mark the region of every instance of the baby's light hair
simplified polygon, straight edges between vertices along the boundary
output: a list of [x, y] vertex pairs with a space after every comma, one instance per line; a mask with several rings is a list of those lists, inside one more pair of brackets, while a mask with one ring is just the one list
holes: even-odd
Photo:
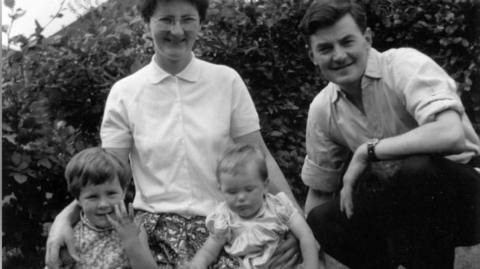
[[76, 154], [68, 163], [65, 170], [65, 177], [67, 182], [68, 190], [75, 199], [78, 199], [82, 188], [83, 188], [89, 184], [98, 185], [112, 180], [117, 177], [123, 190], [125, 190], [130, 179], [130, 173], [129, 166], [113, 154], [106, 151], [99, 147], [91, 147], [83, 150]]
[[236, 144], [227, 149], [223, 154], [218, 164], [216, 172], [217, 180], [220, 185], [222, 183], [220, 182], [222, 174], [227, 174], [236, 175], [243, 172], [246, 166], [250, 163], [255, 163], [260, 177], [264, 181], [266, 181], [268, 177], [268, 172], [266, 162], [266, 157], [263, 151], [256, 147], [249, 144]]

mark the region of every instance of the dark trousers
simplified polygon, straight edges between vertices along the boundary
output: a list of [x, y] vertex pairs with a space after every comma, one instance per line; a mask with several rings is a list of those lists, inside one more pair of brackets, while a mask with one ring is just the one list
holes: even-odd
[[383, 268], [396, 268], [400, 263], [409, 269], [453, 268], [454, 260], [454, 246], [472, 245], [480, 242], [480, 176], [471, 166], [452, 162], [442, 157], [414, 156], [393, 162], [395, 167], [388, 172], [382, 174], [374, 169], [368, 169], [359, 180], [354, 190], [354, 215], [348, 220], [340, 210], [339, 196], [327, 203], [314, 208], [308, 215], [307, 220], [322, 248], [330, 255], [351, 268]]

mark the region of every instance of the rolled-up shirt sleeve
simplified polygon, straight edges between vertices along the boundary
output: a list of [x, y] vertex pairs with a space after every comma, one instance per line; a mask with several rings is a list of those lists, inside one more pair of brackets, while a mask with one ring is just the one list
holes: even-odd
[[416, 50], [406, 48], [401, 55], [398, 55], [394, 60], [399, 62], [390, 66], [395, 66], [397, 78], [396, 79], [399, 86], [397, 89], [401, 89], [407, 110], [416, 120], [419, 125], [434, 121], [437, 114], [446, 110], [452, 110], [457, 111], [460, 115], [464, 113], [464, 108], [459, 97], [456, 92], [456, 82], [436, 63], [430, 58]]
[[133, 141], [128, 118], [128, 113], [125, 105], [125, 101], [122, 97], [122, 88], [116, 83], [112, 88], [108, 96], [106, 103], [101, 126], [100, 134], [103, 148], [131, 148]]
[[342, 177], [349, 154], [349, 150], [334, 142], [329, 136], [328, 127], [325, 120], [321, 120], [321, 115], [311, 106], [307, 122], [306, 141], [306, 148], [307, 154], [302, 168], [301, 177], [304, 184], [313, 189], [326, 192], [335, 192], [340, 188], [342, 181]]

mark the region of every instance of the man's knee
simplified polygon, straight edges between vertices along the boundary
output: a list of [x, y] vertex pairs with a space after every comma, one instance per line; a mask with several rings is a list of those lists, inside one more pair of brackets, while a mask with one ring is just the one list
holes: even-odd
[[320, 205], [312, 209], [309, 213], [306, 219], [309, 225], [315, 234], [320, 228], [321, 227], [325, 227], [328, 221], [328, 216], [330, 213], [328, 209], [329, 209], [329, 207], [324, 205]]
[[436, 171], [437, 165], [433, 157], [425, 155], [415, 155], [406, 158], [402, 160], [401, 168], [400, 169], [402, 174], [405, 175], [418, 176], [423, 175], [432, 171]]
[[342, 221], [345, 218], [342, 214], [339, 209], [339, 202], [334, 200], [313, 208], [308, 215], [306, 220], [313, 232], [315, 237], [321, 244], [331, 240], [331, 236], [338, 233], [338, 229], [343, 226]]

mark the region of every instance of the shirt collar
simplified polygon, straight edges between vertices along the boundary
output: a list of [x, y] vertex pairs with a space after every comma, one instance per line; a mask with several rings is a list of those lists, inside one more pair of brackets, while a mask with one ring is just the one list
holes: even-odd
[[365, 76], [375, 79], [380, 79], [381, 77], [382, 72], [381, 67], [381, 55], [376, 49], [372, 48], [371, 48], [368, 55], [367, 64], [365, 72]]
[[[367, 64], [366, 69], [363, 76], [362, 77], [362, 85], [364, 85], [364, 80], [369, 78], [374, 79], [380, 79], [382, 74], [381, 69], [381, 58], [380, 60], [381, 55], [376, 49], [372, 48], [370, 48], [367, 60]], [[341, 90], [339, 86], [333, 83], [330, 83], [334, 89], [332, 97], [332, 103], [336, 102], [339, 98], [339, 94], [345, 97], [345, 95]]]
[[[192, 52], [192, 57], [190, 61], [186, 67], [182, 71], [176, 75], [176, 77], [191, 82], [195, 82], [199, 80], [201, 68], [200, 69], [198, 60]], [[156, 84], [162, 82], [166, 78], [172, 75], [167, 72], [158, 65], [155, 60], [156, 55], [153, 55], [150, 64], [150, 70], [149, 74], [151, 84]]]

